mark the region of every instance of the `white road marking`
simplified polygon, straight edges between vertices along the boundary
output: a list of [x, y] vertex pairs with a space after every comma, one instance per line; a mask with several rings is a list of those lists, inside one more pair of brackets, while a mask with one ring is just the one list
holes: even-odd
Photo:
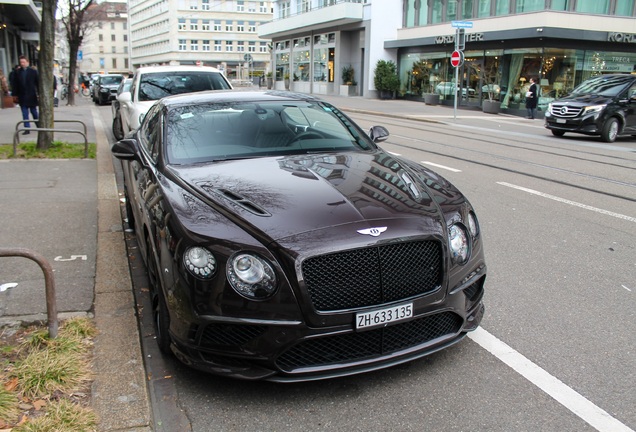
[[546, 198], [581, 208], [617, 218], [625, 220], [632, 222], [636, 222], [636, 217], [633, 217], [621, 214], [598, 208], [590, 206], [580, 203], [555, 196], [520, 186], [515, 185], [504, 182], [497, 182], [497, 184], [508, 187], [523, 191]]
[[632, 290], [624, 285], [621, 285], [623, 288], [630, 292], [632, 292]]
[[85, 261], [87, 260], [87, 256], [85, 255], [71, 255], [70, 258], [63, 258], [62, 256], [58, 256], [54, 258], [54, 261], [60, 262], [63, 261], [73, 261], [79, 259], [83, 261]]
[[438, 164], [427, 161], [421, 161], [422, 164], [433, 166], [438, 168], [443, 169], [454, 172], [462, 172], [461, 170], [453, 168]]
[[506, 344], [480, 327], [467, 335], [471, 339], [558, 402], [597, 430], [603, 432], [634, 432], [633, 430], [590, 401], [555, 377], [550, 374]]
[[3, 292], [9, 289], [16, 287], [19, 284], [17, 283], [7, 283], [0, 285], [0, 292]]

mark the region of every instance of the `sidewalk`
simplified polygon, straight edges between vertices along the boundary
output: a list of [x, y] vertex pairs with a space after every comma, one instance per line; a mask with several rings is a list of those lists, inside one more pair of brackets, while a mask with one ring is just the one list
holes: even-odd
[[[94, 384], [92, 390], [92, 405], [100, 418], [100, 431], [150, 431], [152, 427], [152, 411], [142, 355], [121, 216], [121, 205], [118, 194], [107, 132], [111, 124], [105, 124], [97, 107], [88, 99], [77, 95], [75, 107], [64, 106], [64, 100], [54, 112], [55, 120], [80, 120], [86, 124], [88, 141], [97, 143], [97, 160], [0, 160], [0, 240], [0, 248], [17, 247], [33, 249], [43, 255], [54, 268], [60, 319], [77, 315], [94, 316], [99, 332], [95, 342]], [[516, 130], [525, 120], [514, 116], [484, 114], [477, 110], [455, 109], [447, 106], [430, 106], [414, 101], [365, 99], [360, 97], [320, 96], [320, 98], [349, 113], [365, 113], [379, 116], [377, 123], [382, 125], [382, 117], [407, 118], [427, 122], [436, 122]], [[46, 307], [42, 272], [36, 264], [26, 263], [24, 258], [2, 258], [0, 269], [0, 284], [17, 283], [15, 287], [0, 292], [0, 326], [46, 319]], [[21, 120], [21, 110], [17, 107], [0, 110], [0, 144], [11, 144], [16, 123]], [[55, 140], [84, 143], [80, 134], [55, 134]], [[19, 135], [20, 142], [37, 140], [37, 134]], [[542, 127], [542, 121], [524, 122], [527, 126]], [[82, 128], [65, 123], [63, 128]]]

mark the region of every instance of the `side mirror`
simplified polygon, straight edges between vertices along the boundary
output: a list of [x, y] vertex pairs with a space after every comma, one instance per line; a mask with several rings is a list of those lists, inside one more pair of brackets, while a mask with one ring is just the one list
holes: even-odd
[[132, 138], [127, 138], [117, 142], [111, 147], [111, 151], [114, 156], [119, 159], [126, 160], [139, 160], [138, 151], [138, 144], [136, 140]]
[[385, 127], [381, 126], [374, 126], [369, 130], [369, 135], [371, 139], [374, 143], [377, 143], [385, 141], [389, 136], [389, 132]]
[[118, 100], [121, 102], [130, 102], [131, 100], [131, 93], [129, 92], [122, 92], [117, 96], [117, 100]]

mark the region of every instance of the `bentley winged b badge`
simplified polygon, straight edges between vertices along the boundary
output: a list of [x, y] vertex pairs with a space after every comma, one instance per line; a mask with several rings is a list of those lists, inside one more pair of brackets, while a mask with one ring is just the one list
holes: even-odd
[[372, 227], [372, 228], [357, 230], [358, 233], [365, 235], [370, 235], [376, 237], [387, 230], [387, 227]]

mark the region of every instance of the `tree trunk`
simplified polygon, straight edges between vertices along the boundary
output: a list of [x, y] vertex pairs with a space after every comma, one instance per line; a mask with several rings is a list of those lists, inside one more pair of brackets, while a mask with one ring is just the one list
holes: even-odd
[[[55, 30], [55, 14], [57, 7], [57, 0], [44, 0], [42, 4], [42, 19], [40, 31], [40, 50], [38, 67], [39, 83], [39, 119], [37, 126], [41, 128], [54, 128], [54, 83], [53, 68], [54, 52]], [[50, 147], [54, 136], [53, 132], [39, 132], [37, 142], [37, 150], [46, 150]]]

